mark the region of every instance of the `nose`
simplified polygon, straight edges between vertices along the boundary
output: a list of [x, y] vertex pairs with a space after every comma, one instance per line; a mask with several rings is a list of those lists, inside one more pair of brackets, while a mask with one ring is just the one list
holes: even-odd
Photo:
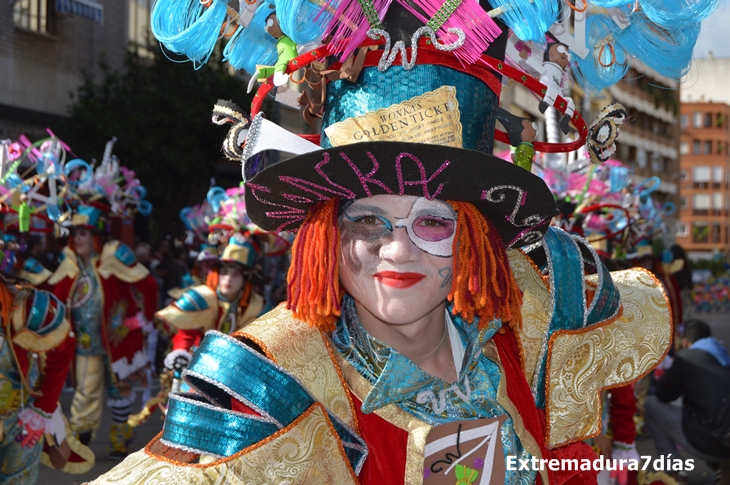
[[380, 250], [380, 257], [395, 264], [403, 264], [409, 262], [418, 260], [420, 256], [421, 251], [410, 239], [405, 229], [396, 227], [393, 231], [393, 235], [392, 239], [382, 246]]

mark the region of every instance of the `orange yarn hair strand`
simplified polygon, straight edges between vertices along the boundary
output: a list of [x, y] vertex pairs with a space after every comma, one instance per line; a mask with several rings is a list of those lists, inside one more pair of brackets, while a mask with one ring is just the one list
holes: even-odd
[[215, 292], [218, 288], [219, 280], [219, 275], [218, 268], [213, 268], [208, 274], [206, 278], [206, 286]]
[[480, 318], [479, 328], [483, 328], [496, 317], [514, 328], [521, 327], [521, 314], [522, 296], [510, 267], [504, 245], [495, 227], [470, 202], [448, 201], [457, 213], [457, 223], [453, 249], [453, 276], [452, 287], [447, 299], [453, 304], [452, 314], [460, 316], [470, 323], [475, 316]]
[[327, 201], [319, 203], [310, 209], [306, 218], [300, 228], [292, 248], [292, 259], [287, 278], [288, 283], [287, 308], [293, 312], [294, 317], [304, 321], [322, 331], [332, 331], [341, 312], [341, 301], [344, 294], [339, 281], [339, 248], [340, 240], [338, 224], [339, 198], [333, 198]]

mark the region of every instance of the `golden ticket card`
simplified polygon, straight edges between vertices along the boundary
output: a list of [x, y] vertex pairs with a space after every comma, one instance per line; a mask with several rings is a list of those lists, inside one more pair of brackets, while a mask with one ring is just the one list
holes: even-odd
[[333, 146], [339, 146], [368, 141], [395, 141], [415, 143], [425, 143], [462, 148], [462, 126], [460, 122], [459, 104], [456, 98], [456, 88], [452, 86], [444, 86], [435, 90], [394, 105], [338, 122], [326, 128], [325, 132]]

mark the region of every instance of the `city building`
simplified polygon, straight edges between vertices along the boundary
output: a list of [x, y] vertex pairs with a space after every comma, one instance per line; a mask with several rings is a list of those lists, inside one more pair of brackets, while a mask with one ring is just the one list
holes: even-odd
[[681, 129], [680, 162], [681, 189], [680, 222], [677, 227], [677, 242], [687, 250], [691, 259], [705, 259], [713, 257], [727, 258], [730, 254], [730, 162], [728, 150], [730, 139], [730, 126], [727, 119], [730, 114], [730, 98], [725, 83], [730, 75], [730, 57], [716, 59], [711, 51], [707, 57], [694, 59], [691, 70], [682, 80], [680, 125]]
[[0, 2], [0, 130], [0, 138], [15, 138], [23, 132], [31, 138], [45, 136], [45, 127], [52, 126], [61, 117], [66, 116], [71, 94], [82, 83], [84, 71], [93, 76], [100, 74], [99, 64], [102, 56], [111, 68], [121, 68], [128, 41], [127, 21], [130, 3], [118, 0], [12, 0]]
[[680, 192], [680, 222], [677, 229], [677, 243], [684, 247], [691, 259], [707, 259], [718, 256], [727, 257], [730, 253], [730, 153], [727, 148], [730, 141], [730, 105], [723, 102], [682, 102], [680, 119], [681, 133], [680, 151], [681, 155], [680, 174], [681, 185]]
[[652, 194], [653, 201], [661, 205], [666, 232], [654, 235], [654, 239], [660, 239], [666, 249], [674, 244], [680, 203], [679, 176], [680, 169], [679, 138], [680, 129], [677, 122], [680, 109], [680, 99], [679, 82], [658, 74], [634, 59], [626, 75], [615, 85], [607, 89], [607, 93], [614, 102], [622, 103], [629, 115], [629, 121], [621, 126], [615, 158], [627, 164], [633, 171], [632, 180], [633, 184], [639, 184], [651, 177], [658, 177], [660, 183]]

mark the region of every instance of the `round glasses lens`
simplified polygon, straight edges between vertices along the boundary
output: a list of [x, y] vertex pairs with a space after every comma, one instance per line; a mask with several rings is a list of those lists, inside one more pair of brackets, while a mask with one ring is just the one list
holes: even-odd
[[414, 220], [412, 227], [413, 233], [419, 238], [425, 241], [432, 242], [442, 241], [449, 238], [454, 234], [455, 224], [455, 220], [441, 218], [433, 216], [420, 216]]

